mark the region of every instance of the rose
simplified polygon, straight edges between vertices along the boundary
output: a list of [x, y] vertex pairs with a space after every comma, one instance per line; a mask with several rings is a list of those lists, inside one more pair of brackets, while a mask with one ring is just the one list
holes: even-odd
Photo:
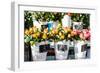
[[74, 29], [74, 30], [71, 31], [71, 35], [74, 36], [80, 35], [81, 31], [79, 30]]
[[85, 40], [84, 34], [82, 33], [80, 33], [79, 37], [83, 40]]
[[84, 35], [85, 39], [90, 39], [90, 33], [89, 32], [85, 34]]
[[82, 31], [84, 35], [85, 40], [86, 39], [90, 39], [90, 31], [87, 29], [83, 29], [83, 31]]

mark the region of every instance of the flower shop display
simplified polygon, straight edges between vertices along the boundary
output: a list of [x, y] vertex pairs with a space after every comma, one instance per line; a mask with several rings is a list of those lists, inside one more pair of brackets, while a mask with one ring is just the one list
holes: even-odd
[[[45, 54], [45, 59], [46, 61], [46, 57], [52, 55], [49, 53], [52, 53], [56, 58], [56, 60], [63, 60], [67, 59], [69, 55], [68, 53], [72, 50], [74, 52], [73, 55], [75, 55], [75, 59], [81, 59], [86, 57], [86, 55], [87, 51], [85, 50], [83, 51], [81, 50], [85, 48], [83, 48], [87, 41], [90, 42], [90, 30], [88, 26], [84, 27], [83, 23], [84, 24], [89, 24], [84, 21], [84, 18], [87, 18], [88, 20], [88, 15], [75, 13], [58, 13], [42, 12], [32, 12], [33, 16], [33, 26], [28, 27], [30, 28], [25, 28], [24, 35], [25, 36], [24, 39], [25, 43], [29, 42], [31, 47], [33, 58], [33, 60], [43, 60], [38, 58], [40, 57], [38, 56], [41, 56]], [[50, 48], [52, 48], [55, 50], [50, 50]], [[57, 18], [58, 15], [61, 18]], [[87, 48], [86, 46], [85, 49]]]

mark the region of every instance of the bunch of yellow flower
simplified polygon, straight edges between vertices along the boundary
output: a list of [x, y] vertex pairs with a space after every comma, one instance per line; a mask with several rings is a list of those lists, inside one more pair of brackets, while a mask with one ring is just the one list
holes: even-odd
[[48, 30], [49, 29], [45, 28], [42, 33], [41, 39], [42, 39], [46, 40], [48, 37], [47, 38]]
[[40, 32], [38, 31], [38, 27], [37, 29], [34, 25], [33, 27], [28, 28], [30, 29], [25, 29], [24, 34], [30, 36], [32, 36], [34, 38], [38, 38], [40, 36]]

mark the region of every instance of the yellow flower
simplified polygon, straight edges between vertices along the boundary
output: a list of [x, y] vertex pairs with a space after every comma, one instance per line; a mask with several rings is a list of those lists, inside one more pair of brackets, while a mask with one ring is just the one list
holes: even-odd
[[33, 29], [31, 28], [29, 28], [29, 34], [32, 34], [33, 33]]
[[68, 29], [66, 27], [62, 28], [64, 29], [65, 33], [68, 33]]
[[49, 32], [48, 31], [47, 27], [46, 30], [45, 28], [43, 32], [45, 33]]
[[61, 39], [64, 39], [64, 35], [61, 35]]
[[72, 37], [71, 36], [71, 34], [68, 34], [68, 38]]
[[72, 31], [70, 27], [67, 28], [68, 32], [71, 32]]
[[37, 37], [36, 34], [32, 34], [32, 37], [35, 38]]
[[59, 28], [63, 25], [59, 24], [58, 23], [57, 28]]
[[54, 33], [55, 35], [55, 30], [54, 29], [51, 31], [53, 35]]
[[29, 35], [29, 32], [27, 28], [24, 33], [27, 35]]
[[38, 33], [37, 31], [36, 36], [39, 37], [40, 35], [39, 31]]
[[63, 33], [59, 32], [59, 36], [62, 36], [62, 34]]
[[48, 36], [44, 33], [42, 37], [44, 39], [48, 38], [46, 37]]

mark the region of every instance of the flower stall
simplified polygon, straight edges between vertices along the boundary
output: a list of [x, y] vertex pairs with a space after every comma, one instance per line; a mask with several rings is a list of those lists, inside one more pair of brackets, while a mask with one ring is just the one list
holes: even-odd
[[37, 61], [54, 60], [59, 60], [76, 59], [83, 59], [90, 58], [90, 52], [87, 51], [87, 49], [90, 50], [90, 38], [91, 34], [90, 33], [89, 14], [75, 13], [69, 13], [51, 12], [41, 12], [29, 11], [25, 11], [24, 18], [25, 18], [24, 37], [24, 43], [28, 43], [31, 48], [32, 61]]

